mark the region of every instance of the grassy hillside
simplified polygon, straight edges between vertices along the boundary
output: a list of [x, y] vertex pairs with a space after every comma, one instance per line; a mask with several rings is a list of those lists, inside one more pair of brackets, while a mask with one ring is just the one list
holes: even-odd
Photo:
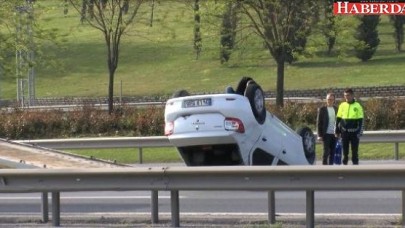
[[[223, 91], [226, 85], [235, 86], [241, 76], [250, 75], [258, 81], [265, 90], [274, 90], [276, 81], [276, 65], [258, 39], [244, 32], [238, 37], [245, 40], [239, 44], [229, 63], [222, 66], [218, 59], [219, 53], [218, 22], [206, 21], [202, 24], [203, 40], [203, 50], [201, 58], [196, 60], [192, 45], [193, 29], [193, 11], [189, 5], [164, 1], [160, 1], [154, 14], [154, 22], [152, 27], [144, 23], [137, 23], [122, 40], [119, 65], [116, 75], [115, 95], [119, 95], [121, 81], [123, 95], [146, 95], [169, 94], [178, 89], [185, 89], [195, 92], [207, 92]], [[49, 11], [43, 13], [38, 21], [44, 28], [58, 28], [61, 34], [67, 34], [64, 48], [58, 49], [50, 45], [45, 51], [63, 65], [51, 68], [46, 61], [36, 67], [36, 89], [37, 97], [86, 96], [106, 96], [108, 79], [104, 42], [101, 32], [80, 23], [78, 14], [70, 7], [68, 15], [64, 16], [61, 1], [51, 0], [41, 4], [54, 7]], [[376, 54], [370, 61], [363, 63], [353, 57], [328, 57], [321, 55], [310, 58], [305, 58], [292, 65], [286, 65], [285, 80], [285, 89], [319, 88], [357, 86], [392, 85], [405, 84], [405, 52], [397, 53], [394, 48], [393, 30], [386, 17], [382, 17], [382, 21], [379, 28], [381, 43]], [[8, 76], [0, 82], [2, 99], [15, 99], [15, 78]], [[309, 45], [316, 46], [319, 54], [322, 48], [314, 41], [320, 38], [315, 36], [309, 40]], [[147, 13], [143, 15], [144, 22], [151, 16]], [[202, 16], [203, 21], [206, 17], [207, 10]], [[148, 12], [148, 7], [143, 10]]]

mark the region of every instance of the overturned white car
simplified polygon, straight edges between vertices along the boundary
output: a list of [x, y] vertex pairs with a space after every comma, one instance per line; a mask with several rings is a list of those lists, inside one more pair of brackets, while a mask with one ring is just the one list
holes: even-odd
[[167, 101], [165, 109], [165, 133], [172, 144], [176, 146], [187, 166], [218, 166], [241, 165], [306, 165], [315, 163], [315, 137], [310, 128], [305, 127], [295, 132], [272, 114], [266, 111], [263, 89], [250, 77], [242, 77], [235, 92], [230, 86], [224, 94], [198, 95], [191, 96], [184, 90], [176, 92], [171, 99]]

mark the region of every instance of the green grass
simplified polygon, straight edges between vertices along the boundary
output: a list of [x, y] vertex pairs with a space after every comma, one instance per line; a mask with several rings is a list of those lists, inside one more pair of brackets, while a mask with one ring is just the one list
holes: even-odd
[[[115, 78], [115, 95], [119, 95], [121, 81], [123, 95], [150, 95], [169, 94], [178, 89], [186, 89], [192, 92], [222, 92], [227, 85], [235, 86], [242, 75], [249, 75], [259, 82], [265, 90], [275, 90], [276, 80], [276, 65], [268, 53], [262, 46], [262, 42], [253, 36], [248, 36], [243, 43], [238, 44], [237, 49], [228, 64], [220, 65], [218, 58], [218, 23], [209, 23], [203, 20], [203, 51], [200, 59], [196, 60], [192, 45], [193, 29], [193, 13], [190, 7], [180, 3], [161, 1], [156, 9], [153, 27], [137, 23], [122, 40], [119, 65]], [[41, 60], [36, 68], [36, 97], [91, 96], [107, 96], [108, 73], [106, 63], [105, 46], [101, 32], [79, 22], [79, 16], [71, 8], [67, 16], [63, 16], [60, 1], [52, 0], [41, 4], [54, 5], [53, 9], [44, 13], [37, 21], [45, 28], [58, 28], [61, 34], [67, 34], [64, 49], [50, 45], [45, 51], [52, 59]], [[328, 57], [322, 54], [322, 46], [319, 46], [320, 37], [315, 35], [309, 39], [309, 48], [316, 46], [317, 56], [303, 58], [292, 65], [286, 65], [285, 76], [285, 90], [301, 89], [358, 86], [405, 85], [405, 52], [399, 53], [395, 52], [392, 26], [388, 22], [388, 17], [383, 16], [379, 27], [381, 43], [374, 57], [365, 64], [353, 57]], [[12, 99], [16, 98], [15, 77], [9, 76], [1, 80], [1, 99]], [[49, 60], [57, 60], [61, 64], [58, 68], [50, 67]], [[149, 18], [147, 13], [144, 18]]]
[[[66, 150], [69, 152], [77, 154], [88, 157], [92, 156], [96, 158], [111, 161], [117, 161], [118, 163], [129, 164], [139, 163], [139, 150], [136, 148], [117, 148], [115, 149], [84, 149]], [[182, 161], [176, 149], [171, 147], [165, 148], [142, 148], [142, 159], [143, 163], [163, 163], [180, 162]]]
[[[134, 164], [139, 163], [139, 150], [136, 148], [124, 149], [118, 148], [116, 149], [102, 149], [80, 150], [68, 150], [70, 152], [89, 157], [92, 156], [103, 160], [116, 161], [123, 164]], [[360, 160], [387, 160], [394, 159], [394, 143], [360, 143], [359, 150], [359, 154]], [[168, 147], [166, 148], [143, 148], [142, 155], [143, 163], [162, 163], [183, 162], [175, 148]], [[399, 159], [405, 159], [405, 143], [399, 143]], [[317, 160], [321, 160], [322, 156], [322, 148], [320, 144], [317, 144], [316, 148], [317, 154]]]

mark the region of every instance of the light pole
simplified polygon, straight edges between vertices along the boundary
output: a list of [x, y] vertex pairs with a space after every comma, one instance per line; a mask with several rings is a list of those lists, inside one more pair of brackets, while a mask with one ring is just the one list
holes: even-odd
[[[33, 32], [32, 23], [34, 19], [33, 8], [33, 0], [27, 0], [25, 5], [16, 7], [16, 13], [17, 11], [16, 20], [16, 66], [17, 88], [17, 100], [23, 108], [26, 104], [29, 106], [35, 105], [35, 82], [34, 59], [34, 51]], [[23, 74], [26, 70], [27, 75], [27, 79], [23, 79]], [[26, 102], [26, 93], [28, 93], [28, 99]], [[28, 92], [26, 88], [28, 82]]]

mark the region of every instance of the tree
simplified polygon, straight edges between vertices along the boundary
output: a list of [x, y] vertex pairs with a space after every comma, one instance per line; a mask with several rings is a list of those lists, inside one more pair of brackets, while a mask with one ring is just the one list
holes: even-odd
[[194, 42], [194, 48], [196, 52], [196, 59], [199, 59], [202, 47], [202, 37], [200, 29], [201, 29], [200, 7], [200, 3], [199, 0], [194, 0]]
[[359, 42], [355, 47], [355, 51], [356, 57], [360, 59], [364, 62], [372, 58], [372, 57], [376, 51], [380, 41], [378, 34], [377, 27], [379, 23], [380, 19], [379, 15], [366, 15], [360, 17], [361, 23], [358, 25], [355, 37]]
[[[293, 42], [303, 36], [307, 35], [307, 29], [313, 22], [313, 14], [315, 13], [312, 8], [314, 5], [311, 0], [292, 1], [276, 0], [243, 0], [241, 5], [243, 14], [247, 16], [250, 26], [263, 41], [265, 46], [277, 64], [276, 102], [277, 106], [283, 106], [284, 90], [284, 66], [288, 51], [294, 51]], [[300, 23], [296, 22], [299, 18]]]
[[[27, 75], [30, 79], [30, 75], [33, 82], [35, 73], [34, 68], [39, 67], [49, 68], [56, 67], [60, 67], [60, 63], [53, 53], [49, 53], [49, 48], [53, 46], [59, 48], [63, 48], [63, 34], [59, 33], [58, 29], [52, 28], [44, 28], [38, 22], [47, 10], [45, 7], [37, 6], [34, 1], [6, 0], [0, 0], [0, 77], [24, 79]], [[30, 83], [31, 94], [30, 98], [35, 98], [35, 83]], [[22, 95], [18, 92], [17, 96]]]
[[220, 57], [221, 63], [224, 63], [229, 61], [232, 50], [234, 48], [236, 36], [236, 30], [238, 23], [237, 11], [239, 7], [239, 3], [230, 1], [227, 4], [225, 11], [222, 16], [221, 32], [220, 44], [221, 42]]
[[14, 34], [15, 30], [13, 30], [12, 25], [12, 15], [14, 11], [15, 3], [12, 1], [4, 0], [0, 0], [0, 6], [1, 4], [0, 11], [0, 77], [7, 72], [11, 72], [12, 66], [14, 66], [12, 56], [14, 57], [15, 49], [15, 38]]
[[324, 35], [326, 39], [327, 47], [327, 52], [329, 56], [336, 42], [337, 32], [336, 18], [333, 12], [333, 6], [334, 0], [327, 0], [324, 5], [324, 22], [322, 28], [322, 32]]
[[[318, 20], [319, 17], [318, 12], [319, 11], [318, 7], [318, 3], [313, 1], [309, 1], [307, 7], [311, 12], [309, 13], [306, 9], [301, 10], [301, 4], [296, 4], [298, 5], [293, 4], [289, 7], [298, 7], [298, 9], [295, 9], [296, 13], [295, 17], [291, 19], [292, 27], [298, 27], [302, 26], [302, 23], [307, 23], [306, 26], [298, 30], [291, 30], [290, 33], [293, 33], [287, 36], [292, 38], [287, 49], [286, 57], [286, 61], [290, 64], [298, 60], [297, 56], [304, 53], [307, 42], [307, 38], [311, 33], [311, 29]], [[297, 32], [300, 34], [293, 34]]]
[[[150, 23], [150, 27], [154, 26], [153, 25], [154, 16], [155, 6], [155, 0], [152, 0], [151, 4], [151, 8]], [[127, 0], [128, 4], [129, 4], [129, 3]]]
[[401, 52], [402, 50], [402, 44], [404, 41], [404, 32], [405, 16], [403, 15], [394, 15], [390, 16], [390, 21], [392, 22], [395, 29], [394, 38], [395, 38], [396, 48], [398, 52]]
[[[104, 5], [97, 1], [93, 5], [93, 19], [85, 17], [85, 21], [92, 27], [102, 32], [105, 42], [107, 50], [107, 63], [109, 72], [108, 95], [108, 110], [110, 114], [113, 113], [114, 80], [115, 72], [118, 66], [119, 60], [120, 45], [121, 39], [127, 29], [134, 21], [144, 0], [134, 0], [129, 7], [128, 13], [125, 13], [125, 4], [128, 2], [124, 0], [109, 0], [104, 7]], [[80, 2], [82, 1], [69, 0], [77, 12], [81, 13], [82, 9]]]
[[68, 7], [69, 3], [68, 5], [68, 0], [64, 0], [63, 9], [63, 10], [64, 15], [67, 15], [69, 10]]

